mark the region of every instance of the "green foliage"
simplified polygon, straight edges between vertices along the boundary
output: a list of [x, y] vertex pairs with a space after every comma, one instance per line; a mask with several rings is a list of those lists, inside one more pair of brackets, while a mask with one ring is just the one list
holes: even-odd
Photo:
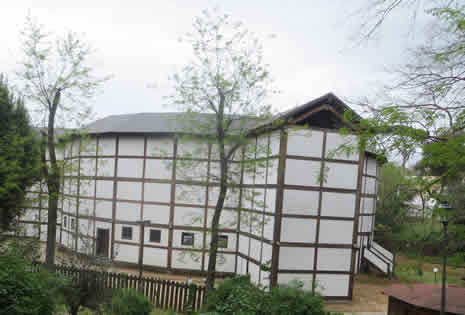
[[274, 315], [304, 315], [308, 314], [317, 315], [325, 315], [323, 299], [319, 294], [303, 290], [303, 283], [295, 282], [288, 285], [280, 285], [272, 289], [271, 294], [271, 298], [268, 300], [270, 304], [266, 306], [267, 314]]
[[152, 310], [152, 306], [150, 302], [147, 297], [137, 291], [127, 289], [129, 290], [120, 290], [113, 298], [109, 306], [108, 310], [111, 314], [116, 315], [146, 315], [150, 314]]
[[320, 315], [327, 314], [324, 310], [324, 305], [322, 297], [318, 294], [303, 290], [303, 285], [299, 282], [294, 282], [287, 285], [281, 285], [273, 288], [270, 292], [266, 292], [251, 283], [248, 277], [242, 276], [233, 278], [227, 279], [213, 292], [209, 296], [203, 310], [202, 315], [213, 314], [231, 315], [238, 314], [263, 315], [279, 315], [277, 314], [298, 315], [311, 314]]
[[10, 90], [4, 78], [0, 74], [0, 229], [8, 229], [14, 217], [21, 214], [25, 205], [25, 192], [34, 182], [38, 180], [40, 167], [39, 162], [39, 149], [38, 142], [29, 121], [29, 116], [24, 106], [22, 99], [15, 97]]
[[55, 303], [57, 280], [54, 276], [45, 271], [36, 272], [32, 272], [30, 263], [22, 257], [13, 254], [0, 255], [0, 315], [52, 315], [55, 309]]

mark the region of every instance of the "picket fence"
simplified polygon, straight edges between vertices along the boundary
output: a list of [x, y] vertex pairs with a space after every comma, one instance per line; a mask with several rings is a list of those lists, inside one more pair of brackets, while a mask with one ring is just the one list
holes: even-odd
[[[121, 273], [89, 270], [76, 268], [72, 266], [55, 265], [55, 274], [63, 275], [71, 279], [74, 283], [78, 283], [83, 280], [88, 281], [94, 281], [100, 292], [122, 289], [134, 289], [140, 292], [150, 300], [154, 307], [161, 309], [172, 310], [178, 312], [195, 312], [199, 310], [203, 304], [205, 297], [205, 287], [194, 284], [157, 278], [147, 277], [141, 277]], [[36, 263], [33, 267], [34, 271], [39, 271], [41, 268], [45, 268], [43, 264]]]

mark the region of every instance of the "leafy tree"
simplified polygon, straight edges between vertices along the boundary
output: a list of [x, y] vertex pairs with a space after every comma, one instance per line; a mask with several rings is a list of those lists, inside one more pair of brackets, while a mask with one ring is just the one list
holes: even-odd
[[[232, 22], [228, 16], [205, 10], [202, 15], [196, 18], [193, 24], [194, 31], [183, 39], [192, 45], [194, 60], [172, 77], [174, 84], [174, 93], [167, 99], [186, 113], [181, 123], [185, 125], [190, 136], [180, 141], [202, 141], [211, 145], [211, 151], [219, 165], [217, 173], [210, 175], [219, 191], [211, 224], [211, 236], [206, 286], [209, 292], [214, 285], [218, 246], [218, 231], [220, 219], [227, 194], [237, 187], [240, 170], [233, 161], [242, 154], [240, 148], [249, 141], [248, 136], [252, 121], [257, 124], [269, 117], [269, 107], [266, 103], [266, 97], [274, 91], [269, 87], [271, 82], [267, 65], [263, 62], [262, 49], [256, 36], [247, 31], [242, 23]], [[190, 171], [192, 180], [200, 180], [195, 173], [195, 162], [191, 158], [200, 152], [195, 152], [178, 163], [177, 168]], [[258, 150], [265, 150], [261, 145], [259, 149], [248, 149], [248, 160], [252, 161]], [[257, 168], [254, 161], [242, 168], [247, 172], [251, 172]]]
[[22, 214], [26, 198], [26, 191], [33, 183], [39, 179], [39, 149], [38, 140], [30, 124], [28, 113], [21, 98], [15, 97], [8, 85], [4, 76], [0, 75], [0, 230], [5, 230], [10, 228], [10, 224], [14, 218]]
[[[56, 124], [72, 124], [76, 127], [83, 123], [90, 113], [90, 107], [84, 102], [94, 96], [102, 84], [108, 77], [99, 78], [94, 76], [88, 61], [92, 51], [89, 45], [81, 40], [76, 33], [69, 32], [62, 37], [56, 37], [44, 31], [44, 27], [28, 16], [25, 28], [21, 34], [23, 57], [20, 62], [22, 67], [17, 74], [20, 81], [23, 94], [36, 105], [38, 115], [37, 120], [43, 124], [43, 129], [44, 150], [42, 150], [42, 168], [48, 190], [48, 220], [46, 258], [46, 264], [52, 267], [55, 259], [57, 210], [60, 190], [60, 169], [56, 154]], [[48, 154], [49, 161], [45, 160], [45, 150]]]

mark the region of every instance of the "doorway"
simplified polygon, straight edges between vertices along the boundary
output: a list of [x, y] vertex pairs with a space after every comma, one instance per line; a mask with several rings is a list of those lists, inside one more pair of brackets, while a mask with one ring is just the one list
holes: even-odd
[[96, 250], [96, 254], [97, 256], [101, 256], [108, 257], [109, 253], [109, 229], [104, 229], [98, 228], [97, 231]]

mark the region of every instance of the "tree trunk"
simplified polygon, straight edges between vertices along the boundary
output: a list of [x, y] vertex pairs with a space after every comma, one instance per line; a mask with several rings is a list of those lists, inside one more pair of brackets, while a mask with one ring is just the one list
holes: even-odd
[[[47, 174], [46, 179], [48, 190], [48, 212], [47, 235], [46, 255], [45, 262], [47, 268], [54, 269], [56, 241], [56, 231], [59, 193], [60, 189], [60, 173], [56, 158], [55, 145], [55, 132], [54, 127], [55, 117], [60, 97], [60, 91], [58, 90], [55, 95], [54, 99], [49, 112], [47, 133], [47, 145], [50, 162], [50, 170]], [[44, 167], [48, 168], [46, 164]]]

